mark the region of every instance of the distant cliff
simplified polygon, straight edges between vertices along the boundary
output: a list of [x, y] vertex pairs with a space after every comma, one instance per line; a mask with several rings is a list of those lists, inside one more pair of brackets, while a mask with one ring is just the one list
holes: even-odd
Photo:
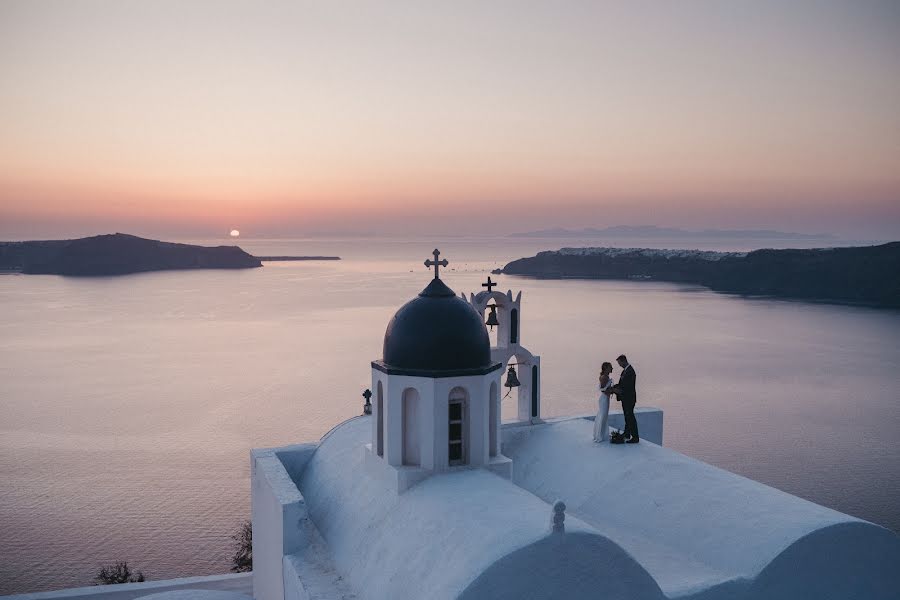
[[844, 248], [812, 249], [759, 250], [747, 253], [724, 253], [697, 251], [609, 248], [564, 248], [558, 251], [539, 252], [536, 256], [512, 261], [502, 269], [501, 273], [551, 278], [646, 279], [704, 285], [717, 291], [741, 294], [866, 304], [900, 308], [900, 241], [877, 246]]
[[190, 269], [230, 269], [260, 267], [262, 262], [236, 246], [208, 247], [157, 241], [119, 233], [71, 240], [0, 242], [0, 270], [15, 271], [31, 274], [54, 274], [76, 276], [92, 276], [117, 275], [150, 271]]

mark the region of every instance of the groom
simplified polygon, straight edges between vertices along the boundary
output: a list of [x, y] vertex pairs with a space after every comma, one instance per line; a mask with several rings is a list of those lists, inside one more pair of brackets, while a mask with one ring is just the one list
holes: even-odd
[[639, 443], [639, 438], [637, 422], [634, 413], [636, 402], [636, 373], [633, 366], [630, 365], [626, 356], [623, 354], [617, 358], [617, 363], [622, 369], [618, 383], [613, 389], [617, 396], [617, 398], [622, 404], [625, 424], [624, 435], [626, 443]]

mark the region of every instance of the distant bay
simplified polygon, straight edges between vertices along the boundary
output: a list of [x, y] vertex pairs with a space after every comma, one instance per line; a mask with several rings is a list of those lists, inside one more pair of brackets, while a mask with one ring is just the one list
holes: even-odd
[[[100, 565], [123, 559], [153, 579], [228, 572], [232, 533], [249, 514], [248, 449], [316, 440], [338, 422], [362, 412], [362, 390], [371, 385], [370, 360], [380, 357], [385, 326], [398, 307], [416, 295], [432, 276], [422, 263], [436, 246], [451, 263], [440, 275], [456, 293], [479, 291], [489, 272], [523, 256], [572, 244], [574, 240], [485, 238], [332, 238], [270, 240], [240, 239], [241, 246], [252, 256], [342, 256], [340, 261], [271, 262], [265, 268], [147, 272], [116, 277], [0, 276], [0, 594], [87, 585]], [[900, 405], [895, 401], [900, 383], [900, 311], [723, 295], [699, 286], [655, 281], [544, 279], [495, 275], [501, 290], [522, 290], [521, 340], [543, 360], [543, 411], [549, 416], [594, 413], [596, 373], [600, 363], [626, 352], [638, 370], [638, 404], [665, 410], [665, 444], [677, 451], [836, 509], [900, 531], [900, 444]], [[745, 252], [758, 246], [750, 239], [725, 244], [686, 239], [681, 248]], [[208, 247], [234, 241], [215, 239], [183, 241]], [[515, 416], [510, 399], [503, 401], [504, 418]], [[628, 245], [653, 246], [654, 240], [634, 239]]]
[[501, 273], [549, 278], [592, 278], [652, 280], [701, 285], [717, 291], [739, 294], [847, 303], [856, 303], [900, 309], [900, 241], [875, 246], [816, 249], [769, 249], [746, 252], [728, 252], [627, 248], [566, 248], [556, 251], [543, 251], [532, 257], [515, 260], [503, 267]]

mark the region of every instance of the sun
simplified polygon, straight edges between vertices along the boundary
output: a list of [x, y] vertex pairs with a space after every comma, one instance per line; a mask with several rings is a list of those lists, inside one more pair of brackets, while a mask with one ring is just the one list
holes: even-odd
[[229, 235], [234, 238], [236, 238], [240, 236], [240, 234], [239, 230], [235, 229], [232, 229]]

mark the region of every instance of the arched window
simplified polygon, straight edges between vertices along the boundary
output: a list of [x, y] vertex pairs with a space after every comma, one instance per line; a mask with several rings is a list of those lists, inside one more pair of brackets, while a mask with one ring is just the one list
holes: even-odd
[[510, 314], [510, 338], [509, 342], [512, 344], [518, 343], [519, 335], [519, 326], [518, 309], [511, 309]]
[[377, 423], [376, 440], [376, 450], [378, 456], [384, 456], [384, 429], [385, 417], [384, 410], [383, 389], [382, 382], [378, 381], [377, 387], [376, 404]]
[[420, 434], [421, 430], [419, 414], [420, 410], [419, 394], [415, 388], [407, 388], [402, 395], [402, 433], [403, 437], [402, 456], [402, 464], [418, 466], [421, 464], [420, 453]]
[[498, 438], [499, 432], [499, 410], [500, 412], [497, 381], [491, 383], [489, 395], [489, 452], [490, 456], [497, 456], [499, 448]]
[[468, 392], [462, 387], [455, 387], [450, 391], [448, 401], [448, 456], [450, 466], [468, 464]]

